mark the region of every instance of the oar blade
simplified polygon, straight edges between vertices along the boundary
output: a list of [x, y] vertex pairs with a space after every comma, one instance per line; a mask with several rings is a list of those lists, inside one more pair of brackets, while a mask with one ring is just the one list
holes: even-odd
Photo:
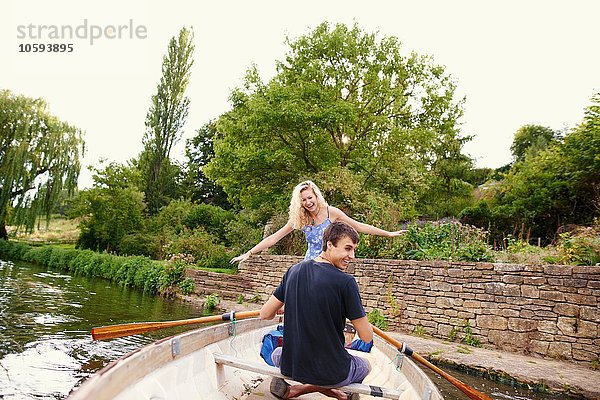
[[136, 323], [117, 325], [92, 328], [91, 334], [94, 340], [104, 340], [139, 334], [156, 330], [167, 328], [164, 323], [156, 322], [152, 322], [148, 323]]

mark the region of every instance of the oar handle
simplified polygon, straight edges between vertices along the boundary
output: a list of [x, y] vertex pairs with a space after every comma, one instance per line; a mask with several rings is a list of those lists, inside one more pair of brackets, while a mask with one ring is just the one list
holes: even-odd
[[491, 398], [459, 380], [455, 378], [431, 363], [408, 347], [406, 344], [395, 339], [390, 336], [377, 327], [373, 326], [374, 332], [383, 339], [394, 346], [401, 352], [429, 368], [443, 377], [468, 396], [471, 400], [491, 400]]
[[194, 324], [235, 320], [249, 318], [258, 316], [260, 311], [256, 310], [253, 311], [230, 312], [219, 315], [208, 316], [183, 320], [158, 322], [147, 322], [120, 324], [93, 328], [91, 332], [94, 340], [103, 340], [133, 335], [171, 327], [182, 326]]

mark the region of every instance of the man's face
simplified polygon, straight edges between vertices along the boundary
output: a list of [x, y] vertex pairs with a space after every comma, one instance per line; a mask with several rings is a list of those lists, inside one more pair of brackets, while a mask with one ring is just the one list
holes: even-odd
[[357, 244], [353, 243], [349, 237], [345, 236], [338, 240], [337, 246], [334, 246], [329, 240], [328, 245], [328, 258], [330, 262], [339, 269], [344, 270], [346, 269], [350, 261], [355, 258], [355, 249]]

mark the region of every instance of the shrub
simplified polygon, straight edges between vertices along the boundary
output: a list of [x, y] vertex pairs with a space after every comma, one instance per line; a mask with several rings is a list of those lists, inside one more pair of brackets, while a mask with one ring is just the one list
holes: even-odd
[[143, 233], [135, 233], [124, 236], [118, 244], [118, 253], [124, 255], [137, 255], [146, 256], [155, 259], [159, 258], [160, 250], [160, 244], [156, 237], [152, 235]]
[[388, 326], [388, 324], [386, 320], [384, 315], [380, 313], [377, 309], [373, 309], [372, 311], [368, 313], [368, 319], [371, 324], [383, 330], [387, 330]]
[[209, 294], [206, 298], [204, 305], [205, 310], [211, 312], [215, 310], [220, 301], [218, 295], [214, 294]]
[[[481, 229], [455, 222], [447, 222], [433, 223], [429, 222], [420, 226], [414, 223], [408, 227], [406, 233], [393, 240], [387, 239], [390, 244], [380, 247], [375, 255], [370, 253], [369, 257], [377, 257], [422, 260], [483, 261], [493, 261], [491, 249], [486, 242], [486, 233]], [[373, 239], [367, 235], [360, 240], [368, 248]]]
[[578, 236], [568, 232], [560, 235], [560, 239], [557, 248], [561, 258], [560, 259], [562, 263], [574, 265], [595, 265], [600, 262], [600, 236], [595, 237], [582, 235]]
[[194, 281], [190, 278], [185, 278], [178, 285], [182, 293], [187, 295], [193, 293], [195, 289], [195, 285]]
[[234, 218], [234, 214], [217, 206], [202, 203], [194, 207], [186, 216], [183, 220], [183, 224], [188, 228], [193, 230], [201, 227], [207, 232], [213, 235], [222, 242], [226, 242], [226, 227]]
[[166, 249], [167, 257], [171, 257], [181, 255], [187, 255], [192, 256], [197, 267], [204, 268], [226, 268], [230, 266], [229, 261], [231, 256], [223, 245], [216, 243], [217, 239], [208, 233], [200, 229], [193, 231], [186, 230], [180, 235], [173, 238], [171, 242], [167, 244]]
[[103, 253], [97, 253], [90, 250], [66, 249], [54, 246], [33, 247], [25, 244], [0, 240], [0, 256], [27, 261], [54, 268], [66, 270], [75, 275], [79, 275], [109, 279], [122, 285], [139, 288], [145, 292], [152, 293], [158, 292], [168, 295], [173, 293], [178, 286], [185, 294], [194, 290], [193, 282], [184, 276], [185, 264], [181, 263], [172, 263], [165, 265], [165, 263], [140, 256], [130, 257], [124, 257]]

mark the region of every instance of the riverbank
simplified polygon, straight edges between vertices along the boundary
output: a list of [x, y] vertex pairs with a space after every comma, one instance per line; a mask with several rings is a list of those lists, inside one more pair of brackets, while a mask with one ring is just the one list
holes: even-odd
[[494, 379], [510, 380], [551, 392], [578, 395], [588, 399], [600, 400], [600, 371], [594, 370], [568, 362], [527, 356], [487, 349], [468, 346], [463, 344], [443, 341], [398, 333], [390, 331], [390, 335], [400, 341], [405, 342], [415, 351], [427, 359], [479, 372]]
[[[431, 361], [436, 362], [479, 373], [494, 380], [515, 382], [542, 391], [573, 395], [592, 400], [600, 400], [600, 371], [594, 370], [568, 362], [527, 356], [511, 353], [469, 346], [459, 343], [451, 342], [394, 332], [388, 332], [391, 336], [400, 341], [405, 342], [416, 352]], [[259, 309], [261, 304], [245, 302], [241, 304], [227, 299], [221, 299], [219, 307], [225, 310], [245, 311]], [[205, 298], [196, 296], [179, 296], [183, 300], [202, 307]]]

